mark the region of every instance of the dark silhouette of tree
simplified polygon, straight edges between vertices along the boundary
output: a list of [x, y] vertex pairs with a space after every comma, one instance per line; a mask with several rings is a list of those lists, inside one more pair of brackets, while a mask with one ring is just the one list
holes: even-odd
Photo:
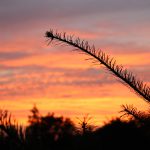
[[31, 125], [38, 123], [40, 120], [40, 115], [39, 111], [36, 106], [35, 104], [31, 110], [30, 110], [32, 114], [28, 116], [28, 120], [29, 124], [33, 124]]
[[93, 117], [88, 116], [90, 115], [88, 114], [86, 115], [81, 119], [77, 117], [78, 121], [79, 119], [78, 125], [79, 123], [79, 128], [78, 129], [79, 133], [83, 135], [91, 133], [95, 128], [94, 125], [90, 124], [90, 122], [92, 118]]
[[27, 141], [28, 148], [31, 148], [31, 144], [33, 149], [41, 149], [45, 148], [46, 149], [47, 147], [56, 148], [58, 142], [60, 143], [61, 140], [68, 139], [72, 137], [75, 131], [75, 127], [74, 124], [69, 118], [57, 117], [54, 116], [54, 113], [49, 113], [45, 116], [40, 116], [39, 114], [39, 110], [35, 106], [31, 109], [31, 113], [32, 113], [29, 117], [29, 121], [30, 123], [26, 130], [26, 136], [28, 140]]
[[116, 118], [116, 119], [111, 120], [102, 127], [96, 130], [94, 134], [94, 138], [95, 137], [97, 142], [100, 142], [103, 149], [140, 149], [144, 149], [148, 146], [149, 140], [149, 138], [146, 138], [145, 134], [146, 133], [142, 131], [142, 127], [134, 120], [124, 121], [126, 120], [121, 120], [120, 118]]

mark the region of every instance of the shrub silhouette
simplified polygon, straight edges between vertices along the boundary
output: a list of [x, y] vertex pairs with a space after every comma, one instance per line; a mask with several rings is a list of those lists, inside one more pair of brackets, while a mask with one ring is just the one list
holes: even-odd
[[99, 141], [104, 149], [113, 149], [111, 148], [118, 149], [145, 149], [148, 145], [149, 141], [145, 134], [142, 130], [142, 128], [135, 120], [131, 120], [127, 121], [120, 120], [120, 118], [115, 118], [117, 119], [114, 119], [105, 124], [104, 126], [100, 128], [95, 131], [95, 136], [97, 140], [95, 141]]
[[[104, 150], [117, 149], [115, 150], [124, 149], [146, 149], [149, 143], [150, 137], [150, 127], [140, 123], [137, 120], [133, 119], [126, 121], [122, 120], [118, 118], [111, 120], [109, 122], [98, 128], [89, 132], [81, 133], [83, 132], [78, 132], [76, 127], [72, 121], [69, 118], [57, 117], [52, 113], [48, 113], [47, 115], [43, 116], [39, 115], [39, 110], [34, 106], [31, 110], [31, 114], [32, 113], [28, 119], [30, 120], [29, 124], [23, 131], [22, 129], [20, 134], [18, 126], [13, 124], [13, 121], [10, 116], [4, 121], [1, 122], [0, 127], [5, 126], [7, 128], [7, 132], [2, 128], [0, 128], [0, 148], [3, 150], [34, 150], [32, 149], [41, 150], [49, 150], [47, 149], [58, 150], [62, 149], [69, 150], [80, 150], [87, 149], [85, 150], [98, 149]], [[35, 120], [36, 116], [34, 112], [38, 112], [38, 118], [36, 122]], [[0, 116], [6, 116], [5, 113], [1, 114]], [[20, 135], [24, 135], [23, 141]], [[6, 122], [9, 117], [9, 124]], [[32, 110], [37, 110], [33, 112]], [[8, 128], [8, 126], [13, 126]], [[15, 132], [15, 134], [11, 134]]]
[[64, 119], [63, 117], [56, 117], [55, 118], [54, 113], [50, 113], [45, 116], [39, 116], [39, 112], [37, 108], [34, 106], [31, 110], [32, 115], [30, 116], [29, 117], [29, 125], [26, 129], [26, 136], [28, 140], [27, 141], [28, 148], [31, 148], [31, 144], [33, 149], [40, 149], [42, 150], [43, 148], [45, 149], [49, 147], [54, 148], [55, 148], [61, 144], [57, 145], [61, 140], [65, 140], [64, 141], [68, 139], [68, 140], [74, 135], [75, 129], [74, 123], [68, 118]]

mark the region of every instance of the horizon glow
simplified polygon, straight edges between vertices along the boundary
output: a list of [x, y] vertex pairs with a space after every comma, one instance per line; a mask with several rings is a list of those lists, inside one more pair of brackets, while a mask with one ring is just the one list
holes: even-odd
[[60, 2], [56, 0], [46, 1], [48, 0], [40, 1], [30, 0], [24, 1], [15, 0], [11, 3], [10, 0], [0, 1], [0, 17], [1, 21], [0, 26], [1, 31], [0, 42], [0, 58], [1, 62], [0, 69], [0, 109], [6, 109], [12, 113], [18, 122], [26, 124], [28, 116], [33, 105], [36, 104], [38, 108], [43, 115], [49, 112], [53, 112], [57, 115], [67, 116], [76, 121], [76, 117], [82, 118], [86, 113], [93, 117], [93, 123], [97, 125], [101, 124], [111, 118], [120, 115], [119, 112], [122, 104], [132, 104], [141, 109], [147, 110], [147, 103], [128, 88], [123, 85], [104, 68], [98, 64], [95, 64], [90, 61], [84, 61], [90, 57], [73, 51], [72, 47], [48, 45], [44, 33], [50, 28], [56, 29], [61, 32], [65, 32], [70, 35], [89, 41], [90, 45], [94, 44], [96, 48], [100, 48], [107, 54], [116, 59], [118, 64], [122, 64], [126, 68], [133, 72], [138, 78], [144, 81], [148, 85], [150, 85], [150, 37], [150, 16], [146, 15], [150, 13], [150, 2], [145, 0], [141, 1], [128, 0], [122, 2], [118, 0], [94, 1], [63, 0]]

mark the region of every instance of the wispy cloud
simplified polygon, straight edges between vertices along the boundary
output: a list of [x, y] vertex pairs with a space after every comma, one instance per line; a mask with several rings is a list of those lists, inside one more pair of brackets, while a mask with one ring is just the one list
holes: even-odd
[[[68, 107], [74, 107], [72, 99], [80, 100], [76, 102], [77, 109], [80, 105], [83, 109], [84, 102], [80, 99], [88, 99], [90, 100], [85, 102], [88, 109], [84, 109], [85, 112], [93, 112], [96, 117], [99, 112], [97, 101], [91, 102], [92, 99], [99, 98], [104, 98], [114, 99], [117, 97], [127, 97], [128, 101], [131, 100], [138, 99], [129, 89], [123, 86], [115, 79], [103, 68], [101, 68], [99, 64], [95, 64], [90, 61], [85, 61], [88, 56], [74, 52], [72, 52], [70, 47], [62, 46], [47, 46], [46, 38], [44, 36], [45, 31], [51, 28], [57, 29], [61, 32], [65, 31], [69, 34], [87, 41], [109, 54], [116, 59], [118, 64], [122, 64], [134, 73], [141, 79], [149, 84], [150, 82], [149, 76], [150, 76], [149, 68], [150, 60], [150, 42], [149, 38], [150, 32], [149, 25], [150, 27], [150, 0], [100, 0], [102, 1], [94, 0], [60, 0], [62, 1], [54, 0], [28, 0], [24, 1], [16, 0], [0, 0], [0, 26], [1, 30], [0, 43], [0, 59], [1, 63], [0, 68], [0, 101], [1, 105], [5, 104], [8, 108], [13, 109], [13, 107], [8, 107], [15, 104], [16, 113], [21, 112], [23, 117], [24, 115], [22, 109], [27, 112], [27, 109], [33, 105], [24, 103], [28, 100], [33, 102], [31, 99], [41, 99], [34, 102], [41, 103], [47, 99], [55, 105], [47, 105], [47, 107], [60, 113], [75, 113]], [[103, 101], [100, 105], [102, 110], [101, 114], [105, 114], [106, 103]], [[55, 99], [63, 99], [62, 104], [59, 100], [59, 104], [64, 106], [63, 108], [59, 107], [55, 109], [57, 105]], [[109, 113], [116, 107], [114, 102], [111, 102], [112, 108], [111, 106]], [[67, 103], [70, 98], [72, 106]], [[24, 101], [23, 106], [21, 105], [19, 100]], [[42, 108], [48, 109], [45, 104]], [[66, 101], [67, 105], [63, 105]], [[17, 106], [17, 101], [20, 105]], [[95, 106], [97, 109], [93, 110]]]
[[0, 61], [6, 60], [4, 61], [11, 60], [18, 59], [26, 57], [30, 55], [29, 53], [19, 51], [17, 52], [0, 52]]

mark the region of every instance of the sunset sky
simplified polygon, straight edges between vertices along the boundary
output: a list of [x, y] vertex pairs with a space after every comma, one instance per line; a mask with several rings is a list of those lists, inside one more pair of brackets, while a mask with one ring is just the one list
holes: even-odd
[[48, 45], [45, 36], [45, 32], [51, 28], [60, 32], [66, 32], [87, 41], [116, 59], [118, 64], [122, 64], [126, 68], [133, 72], [139, 79], [150, 85], [150, 0], [0, 0], [0, 89], [0, 109], [7, 109], [21, 124], [25, 123], [32, 107], [35, 103], [43, 115], [49, 112], [54, 112], [56, 116], [62, 115], [77, 121], [77, 117], [82, 119], [87, 113], [93, 118], [91, 124], [102, 124], [113, 117], [121, 115], [119, 112], [122, 104], [132, 104], [140, 109], [147, 109], [147, 103], [119, 81], [118, 79], [114, 77], [102, 66], [93, 63], [89, 60], [85, 60], [89, 56], [73, 51], [73, 47], [68, 47]]

